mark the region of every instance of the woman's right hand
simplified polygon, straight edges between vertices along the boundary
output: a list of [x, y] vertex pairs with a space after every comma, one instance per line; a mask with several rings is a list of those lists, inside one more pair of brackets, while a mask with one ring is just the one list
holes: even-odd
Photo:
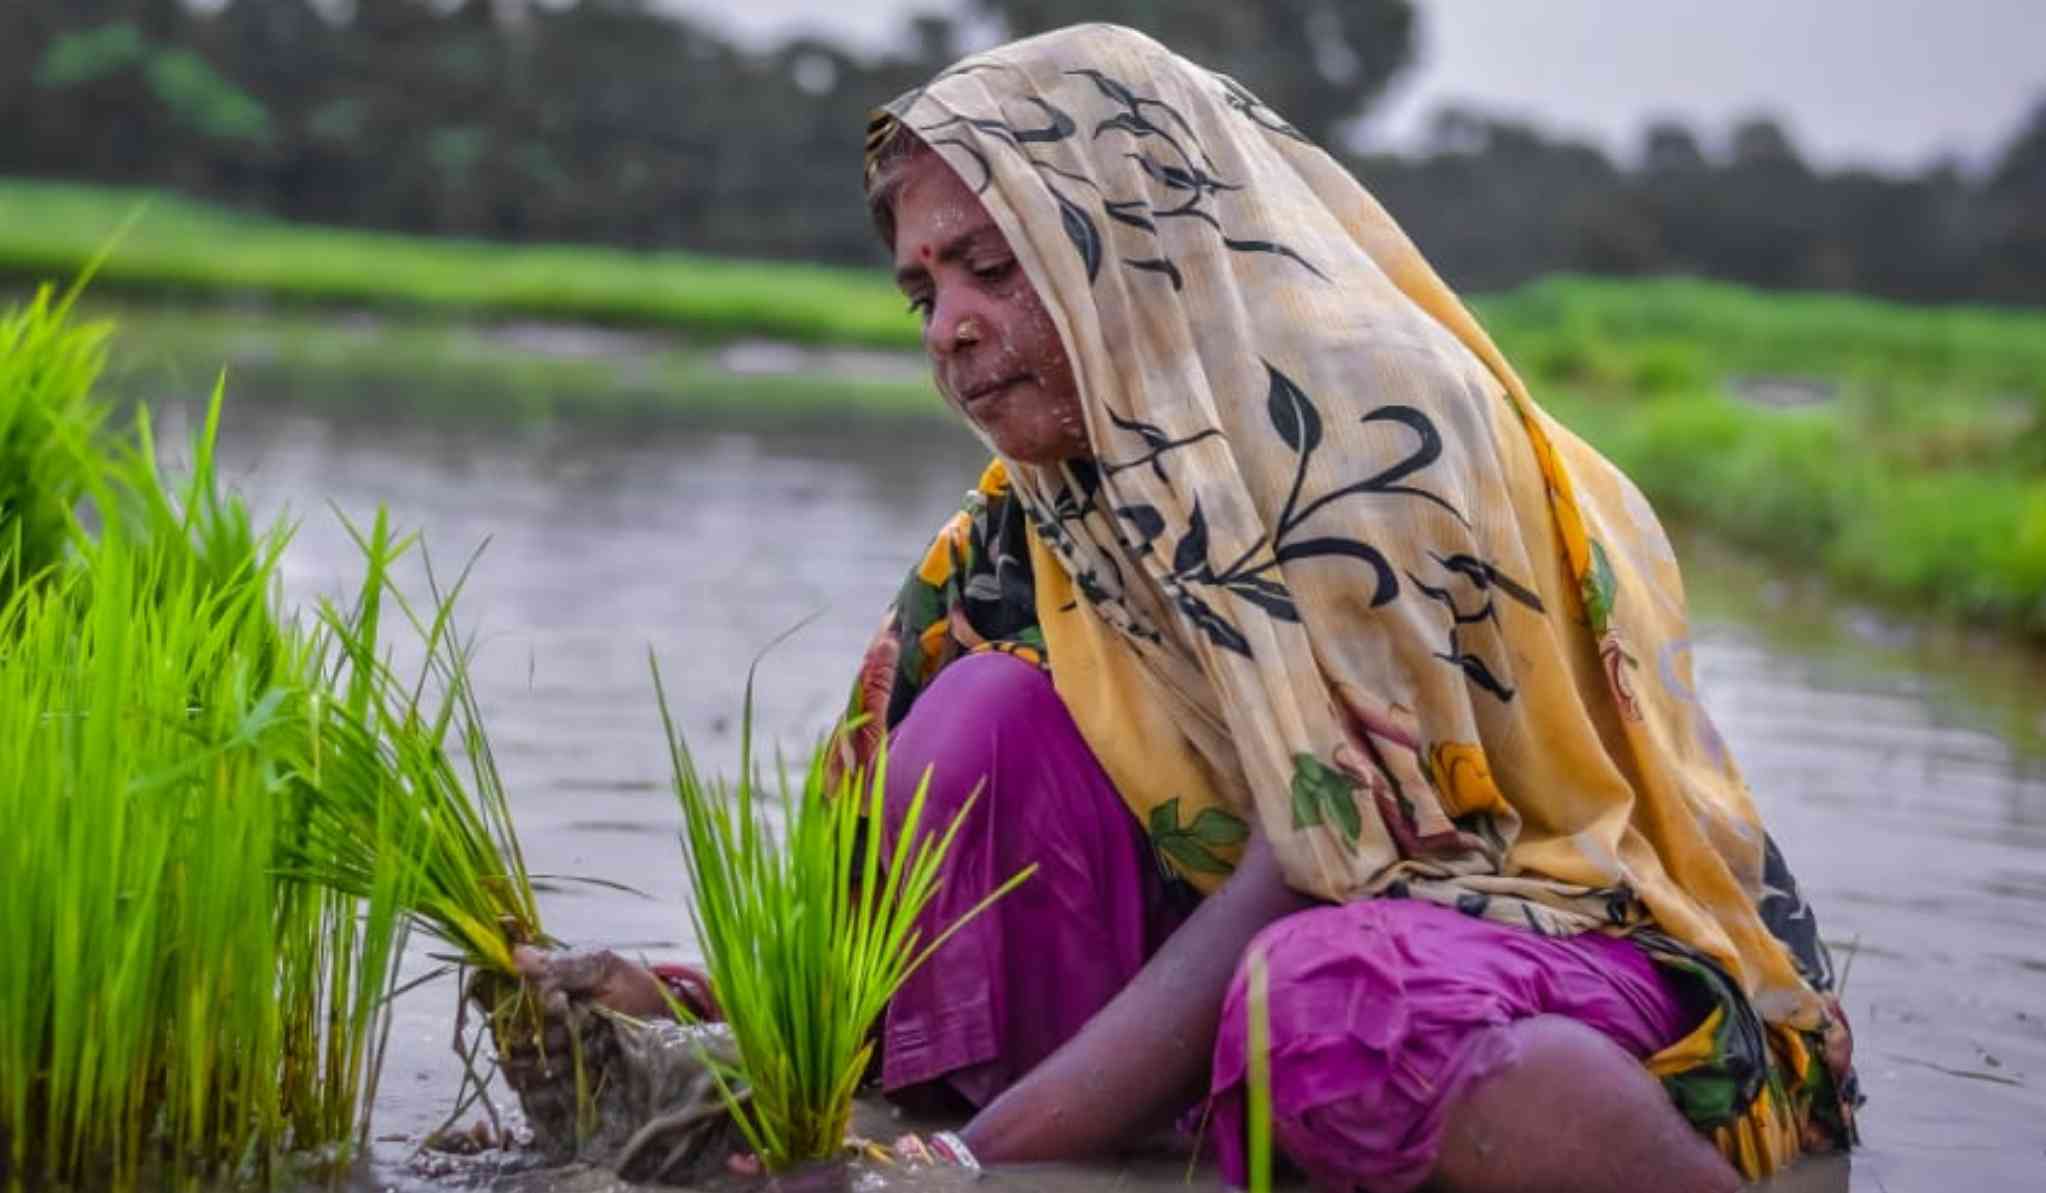
[[670, 1015], [666, 984], [650, 968], [631, 962], [608, 949], [581, 949], [550, 951], [523, 945], [513, 949], [514, 967], [549, 1020], [565, 1013], [572, 1002], [587, 1002], [640, 1019], [662, 1019]]
[[671, 1017], [670, 994], [696, 1014], [710, 1007], [708, 983], [699, 972], [684, 966], [664, 966], [676, 976], [669, 979], [608, 949], [548, 950], [519, 945], [513, 952], [514, 967], [540, 1014], [536, 1025], [512, 1024], [511, 1037], [498, 1039], [500, 1068], [509, 1084], [522, 1095], [537, 1092], [572, 1071], [571, 1006], [596, 1006], [639, 1019], [657, 1020]]

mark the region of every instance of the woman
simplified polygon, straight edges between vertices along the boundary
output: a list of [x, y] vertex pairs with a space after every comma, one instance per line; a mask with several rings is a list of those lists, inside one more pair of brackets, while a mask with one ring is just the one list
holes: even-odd
[[943, 948], [888, 1009], [882, 1079], [892, 1094], [953, 1097], [974, 1111], [947, 1151], [995, 1164], [1109, 1151], [1197, 1104], [1229, 1178], [1241, 1181], [1249, 958], [1268, 973], [1275, 1141], [1320, 1186], [1375, 1189], [1614, 1188], [1720, 1189], [1853, 1139], [1851, 1047], [1813, 922], [1695, 693], [1680, 581], [1667, 540], [1632, 483], [1536, 407], [1507, 363], [1378, 204], [1341, 167], [1243, 89], [1125, 28], [1067, 28], [970, 58], [876, 114], [868, 135], [869, 197], [943, 392], [998, 457], [905, 586], [862, 670], [841, 756], [855, 766], [889, 733], [892, 774], [906, 784], [928, 767], [938, 814], [981, 789], [934, 918], [946, 921], [1026, 863], [1040, 873]]

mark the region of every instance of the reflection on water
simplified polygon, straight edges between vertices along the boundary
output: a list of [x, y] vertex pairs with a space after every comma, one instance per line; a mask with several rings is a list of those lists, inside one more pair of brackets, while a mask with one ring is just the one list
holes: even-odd
[[[422, 531], [445, 580], [480, 542], [489, 544], [461, 600], [467, 628], [480, 634], [478, 676], [496, 750], [535, 871], [625, 881], [649, 897], [551, 882], [542, 915], [559, 937], [667, 955], [688, 951], [676, 825], [647, 670], [647, 651], [659, 656], [679, 721], [710, 767], [729, 769], [744, 672], [756, 652], [782, 630], [815, 616], [763, 666], [758, 709], [763, 736], [801, 750], [841, 706], [854, 659], [901, 576], [979, 469], [976, 445], [942, 423], [775, 430], [663, 424], [505, 428], [283, 412], [245, 403], [229, 411], [224, 471], [264, 514], [290, 510], [302, 525], [287, 558], [286, 585], [294, 600], [341, 590], [357, 570], [353, 551], [326, 502], [359, 521], [385, 502], [404, 526]], [[1852, 655], [1787, 647], [1761, 625], [1707, 614], [1694, 644], [1703, 696], [1840, 951], [1869, 1103], [1855, 1189], [2021, 1188], [2046, 1168], [2046, 779], [1956, 699], [1950, 678], [1856, 665]], [[455, 1078], [447, 1041], [453, 993], [443, 989], [407, 999], [376, 1125], [382, 1163], [395, 1164], [443, 1112]], [[1836, 1164], [1800, 1173], [1796, 1187], [1840, 1186]], [[1101, 1174], [1037, 1175], [1028, 1184], [1100, 1184]]]

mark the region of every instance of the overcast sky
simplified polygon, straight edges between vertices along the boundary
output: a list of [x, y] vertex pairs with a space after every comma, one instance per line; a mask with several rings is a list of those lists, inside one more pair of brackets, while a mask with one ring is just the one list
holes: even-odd
[[[1421, 59], [1366, 128], [1373, 144], [1411, 145], [1436, 107], [1451, 101], [1524, 115], [1630, 155], [1645, 120], [1657, 115], [1675, 115], [1709, 136], [1721, 134], [1733, 119], [1762, 110], [1779, 115], [1809, 159], [1831, 166], [1854, 163], [1913, 170], [1949, 151], [1976, 165], [1997, 151], [2046, 91], [2046, 0], [1524, 0], [1416, 0], [1422, 17]], [[871, 49], [892, 44], [912, 10], [952, 7], [938, 0], [664, 0], [675, 8], [762, 45], [807, 28]]]

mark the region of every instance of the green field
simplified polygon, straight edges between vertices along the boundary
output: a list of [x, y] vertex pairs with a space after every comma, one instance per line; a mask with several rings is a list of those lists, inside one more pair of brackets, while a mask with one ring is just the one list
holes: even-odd
[[760, 264], [679, 253], [647, 254], [586, 246], [511, 246], [289, 224], [164, 194], [118, 188], [0, 178], [0, 275], [30, 281], [71, 276], [133, 217], [117, 251], [99, 273], [102, 284], [181, 297], [261, 296], [272, 301], [679, 327], [706, 338], [761, 335], [805, 343], [915, 345], [914, 323], [890, 283], [877, 272], [797, 264]]
[[[1845, 296], [1767, 293], [1699, 281], [1554, 278], [1472, 303], [1543, 403], [1625, 467], [1667, 514], [1864, 598], [2046, 637], [2046, 311], [1911, 307]], [[435, 392], [466, 408], [525, 416], [572, 412], [710, 410], [773, 413], [940, 414], [928, 385], [902, 378], [853, 379], [830, 363], [789, 374], [742, 375], [724, 367], [716, 349], [738, 337], [913, 351], [914, 324], [882, 273], [563, 246], [512, 247], [288, 225], [162, 197], [146, 210], [99, 274], [98, 293], [149, 296], [119, 309], [127, 373], [199, 384], [228, 362], [244, 396], [268, 391], [265, 374], [337, 401]], [[137, 204], [139, 192], [0, 180], [0, 277], [61, 277], [76, 272]], [[523, 346], [502, 324], [531, 319], [639, 329], [616, 349], [566, 354]]]

